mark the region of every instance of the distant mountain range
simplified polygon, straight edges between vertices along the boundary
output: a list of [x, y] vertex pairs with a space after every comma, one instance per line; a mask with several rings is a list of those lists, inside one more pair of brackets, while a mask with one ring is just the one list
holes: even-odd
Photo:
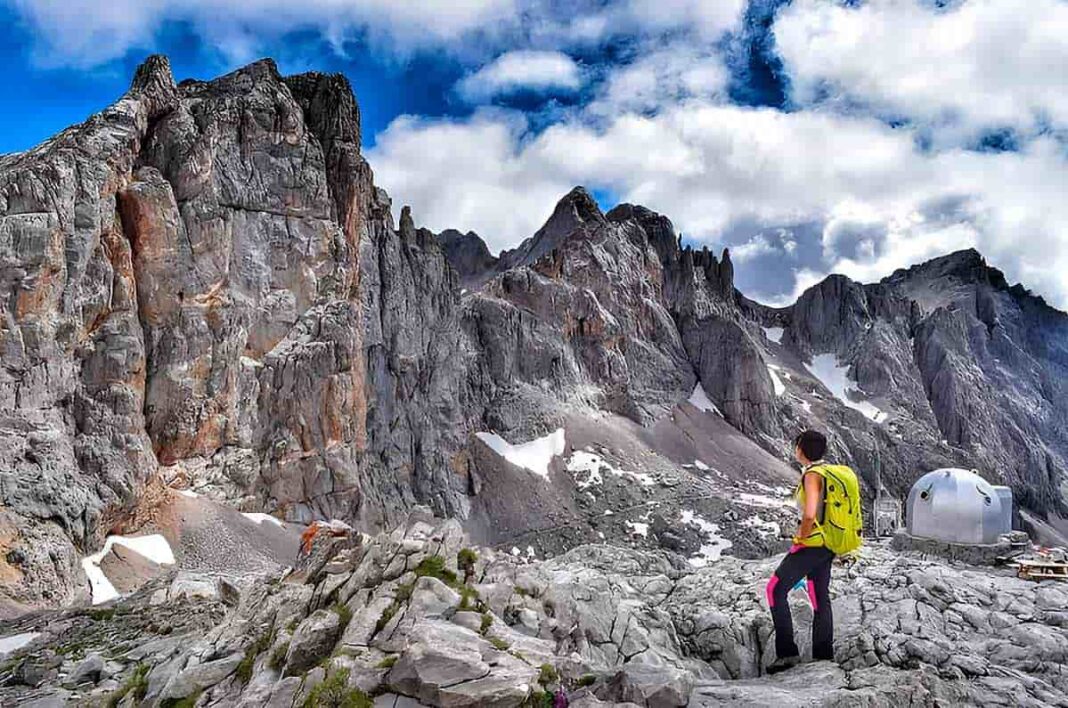
[[283, 77], [268, 59], [209, 82], [174, 82], [166, 59], [153, 56], [139, 68], [130, 91], [109, 108], [28, 152], [0, 157], [0, 285], [4, 293], [0, 346], [0, 590], [13, 608], [62, 604], [86, 595], [81, 558], [99, 548], [106, 534], [137, 527], [145, 489], [158, 479], [252, 512], [269, 512], [296, 522], [336, 517], [371, 530], [393, 526], [418, 503], [460, 520], [478, 542], [545, 557], [590, 540], [668, 549], [698, 565], [722, 552], [761, 557], [780, 547], [779, 528], [791, 521], [783, 500], [795, 479], [788, 442], [804, 426], [828, 431], [834, 458], [857, 468], [872, 496], [877, 484], [901, 498], [919, 475], [941, 466], [965, 466], [1014, 489], [1021, 525], [1045, 541], [1063, 543], [1068, 533], [1068, 316], [1006, 279], [975, 251], [955, 252], [867, 285], [831, 275], [786, 308], [769, 308], [736, 291], [731, 256], [682, 246], [670, 219], [637, 205], [621, 204], [605, 214], [582, 187], [563, 197], [544, 226], [516, 248], [494, 257], [477, 234], [421, 230], [406, 207], [395, 224], [392, 206], [361, 154], [359, 110], [345, 77], [313, 73]]

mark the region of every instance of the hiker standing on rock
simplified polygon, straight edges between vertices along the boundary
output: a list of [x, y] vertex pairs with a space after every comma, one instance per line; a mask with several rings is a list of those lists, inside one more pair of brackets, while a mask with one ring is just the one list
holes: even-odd
[[794, 440], [794, 456], [802, 468], [801, 477], [795, 495], [802, 518], [790, 549], [767, 584], [766, 593], [775, 631], [776, 660], [766, 669], [771, 675], [797, 665], [801, 658], [794, 636], [791, 612], [787, 599], [789, 591], [804, 581], [813, 611], [812, 660], [833, 660], [833, 620], [829, 586], [834, 557], [855, 551], [861, 544], [862, 523], [859, 486], [855, 473], [849, 467], [828, 464], [823, 461], [828, 439], [821, 433], [807, 429]]

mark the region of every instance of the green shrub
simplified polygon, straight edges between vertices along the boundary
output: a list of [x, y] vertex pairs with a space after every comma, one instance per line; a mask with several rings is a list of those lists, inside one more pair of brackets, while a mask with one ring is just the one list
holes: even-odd
[[345, 629], [353, 616], [353, 612], [346, 604], [338, 602], [331, 606], [331, 610], [339, 616], [339, 625], [341, 630]]
[[483, 612], [481, 616], [481, 622], [479, 632], [484, 636], [488, 631], [491, 627], [493, 623], [493, 619], [492, 615], [488, 612]]
[[409, 601], [414, 589], [414, 582], [409, 583], [403, 583], [398, 585], [394, 591], [394, 600], [399, 603], [405, 603]]
[[543, 685], [549, 685], [557, 683], [559, 680], [559, 675], [554, 666], [548, 663], [543, 663], [539, 668], [538, 682]]
[[501, 651], [505, 651], [510, 648], [510, 644], [506, 641], [498, 637], [489, 637], [488, 640], [494, 648]]
[[394, 655], [384, 657], [377, 665], [377, 668], [388, 669], [392, 668], [398, 660], [398, 656]]
[[350, 671], [346, 668], [339, 668], [327, 674], [325, 679], [310, 690], [302, 704], [302, 708], [373, 708], [373, 700], [365, 693], [357, 688], [348, 688], [347, 684]]
[[417, 577], [422, 577], [427, 576], [436, 578], [440, 580], [451, 587], [455, 587], [459, 584], [455, 573], [445, 567], [445, 561], [444, 557], [435, 555], [424, 558], [417, 566], [414, 571]]
[[481, 599], [477, 590], [465, 585], [459, 588], [461, 599], [459, 606], [460, 611], [467, 610], [478, 609], [481, 605]]
[[193, 708], [202, 693], [202, 690], [196, 690], [193, 694], [179, 699], [171, 698], [165, 699], [160, 702], [160, 708]]
[[271, 669], [275, 671], [281, 671], [284, 667], [289, 646], [289, 642], [285, 642], [276, 647], [270, 656], [268, 664]]
[[275, 633], [273, 629], [272, 630], [259, 636], [250, 646], [246, 648], [244, 657], [235, 670], [235, 674], [240, 683], [247, 684], [251, 678], [257, 656], [270, 647], [274, 640]]
[[585, 674], [577, 680], [577, 686], [581, 688], [589, 687], [595, 683], [597, 679], [595, 675], [591, 674]]
[[400, 607], [396, 600], [384, 609], [376, 624], [374, 632], [376, 634], [383, 630], [389, 623], [398, 611]]
[[127, 678], [123, 684], [109, 699], [108, 704], [109, 708], [115, 708], [128, 695], [132, 695], [136, 703], [140, 703], [144, 698], [147, 692], [148, 686], [148, 681], [147, 676], [149, 672], [149, 666], [145, 664], [138, 664], [131, 675]]
[[464, 574], [464, 578], [465, 584], [473, 576], [478, 559], [478, 555], [473, 549], [464, 547], [457, 553], [457, 566]]

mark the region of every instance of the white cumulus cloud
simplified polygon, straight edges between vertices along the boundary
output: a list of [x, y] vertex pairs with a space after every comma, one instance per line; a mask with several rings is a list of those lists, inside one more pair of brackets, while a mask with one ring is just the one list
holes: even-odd
[[572, 58], [562, 52], [552, 51], [516, 50], [502, 55], [461, 81], [457, 87], [460, 94], [468, 100], [474, 102], [484, 101], [500, 95], [506, 95], [521, 90], [545, 92], [554, 90], [574, 91], [580, 88], [582, 81], [580, 67]]
[[845, 6], [832, 0], [797, 0], [782, 11], [774, 27], [776, 43], [790, 75], [796, 100], [807, 104], [828, 96], [866, 104], [873, 109], [932, 124], [948, 140], [973, 139], [983, 130], [1010, 128], [1031, 134], [1047, 124], [1068, 127], [1068, 4], [1062, 0], [964, 0], [941, 9], [926, 0], [869, 0], [856, 6]]

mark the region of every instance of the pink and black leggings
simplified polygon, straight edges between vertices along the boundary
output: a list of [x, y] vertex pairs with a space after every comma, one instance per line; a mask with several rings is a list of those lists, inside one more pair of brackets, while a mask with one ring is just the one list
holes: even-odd
[[812, 653], [813, 660], [833, 660], [833, 621], [829, 590], [832, 562], [835, 554], [823, 547], [808, 547], [794, 546], [780, 564], [766, 586], [767, 598], [774, 624], [777, 658], [798, 657], [799, 651], [795, 642], [791, 612], [787, 599], [788, 593], [803, 578], [807, 578], [807, 588], [809, 599], [814, 611]]

